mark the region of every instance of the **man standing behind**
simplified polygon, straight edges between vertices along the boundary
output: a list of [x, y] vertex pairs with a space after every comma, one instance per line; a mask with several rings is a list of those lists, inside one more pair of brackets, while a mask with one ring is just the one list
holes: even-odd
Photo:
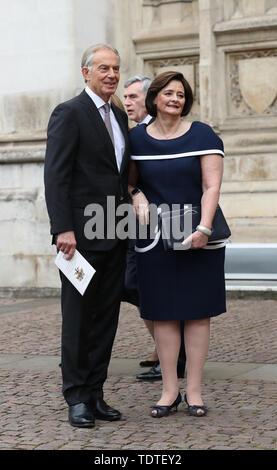
[[147, 112], [145, 105], [145, 100], [148, 89], [152, 81], [149, 77], [142, 75], [138, 74], [128, 79], [124, 85], [124, 102], [129, 119], [139, 124], [148, 124], [152, 118]]
[[[145, 75], [137, 74], [126, 81], [124, 85], [124, 103], [129, 119], [137, 123], [137, 125], [148, 124], [153, 118], [148, 113], [145, 104], [145, 100], [148, 89], [153, 81]], [[130, 239], [127, 254], [127, 264], [125, 278], [125, 288], [124, 295], [122, 300], [131, 303], [139, 308], [139, 300], [136, 269], [136, 257], [134, 249], [135, 242]], [[149, 371], [136, 375], [137, 380], [150, 381], [162, 380], [161, 368], [156, 348], [155, 347], [149, 360], [139, 362], [142, 367], [150, 367]], [[178, 377], [184, 377], [184, 372], [186, 360], [184, 341], [184, 325], [182, 321], [180, 326], [181, 332], [181, 344], [177, 369]], [[154, 340], [154, 331], [153, 322], [145, 319], [144, 322], [151, 336]], [[132, 197], [136, 197], [135, 193]]]
[[90, 264], [95, 268], [96, 272], [83, 296], [78, 292], [61, 272], [62, 286], [62, 363], [63, 395], [69, 407], [69, 421], [71, 425], [79, 427], [93, 427], [96, 418], [110, 421], [120, 419], [121, 413], [107, 405], [103, 398], [103, 385], [106, 379], [114, 338], [116, 331], [125, 270], [125, 242], [107, 236], [107, 225], [104, 239], [96, 239], [92, 233], [86, 236], [85, 230], [86, 222], [94, 215], [86, 216], [85, 208], [92, 203], [101, 205], [106, 221], [107, 207], [107, 196], [113, 196], [116, 208], [121, 202], [127, 202], [128, 167], [129, 161], [128, 122], [126, 114], [114, 105], [110, 106], [111, 95], [115, 93], [119, 80], [120, 59], [117, 50], [109, 46], [101, 44], [88, 48], [83, 55], [81, 65], [86, 87], [80, 95], [56, 107], [49, 121], [45, 162], [45, 189], [46, 201], [50, 219], [51, 232], [59, 250], [66, 254], [69, 261], [77, 248]]
[[[152, 117], [147, 112], [145, 105], [145, 100], [148, 89], [153, 81], [145, 75], [137, 74], [126, 81], [124, 85], [124, 103], [129, 119], [133, 121], [138, 125], [147, 124], [151, 121]], [[136, 256], [134, 250], [135, 241], [131, 240], [130, 239], [127, 256], [127, 265], [125, 281], [125, 285], [124, 300], [139, 307], [136, 273]], [[147, 360], [140, 363], [141, 366], [151, 366], [155, 368], [158, 364], [158, 357], [156, 347], [152, 353], [151, 357]], [[153, 322], [148, 320], [144, 320], [146, 326], [153, 339]], [[161, 378], [160, 368], [153, 373], [154, 380], [158, 374], [160, 380]]]

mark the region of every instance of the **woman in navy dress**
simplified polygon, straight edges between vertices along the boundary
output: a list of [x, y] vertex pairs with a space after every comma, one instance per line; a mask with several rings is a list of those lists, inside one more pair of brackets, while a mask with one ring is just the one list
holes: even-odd
[[223, 169], [223, 143], [210, 126], [199, 121], [189, 122], [182, 118], [190, 112], [193, 101], [191, 87], [180, 72], [166, 72], [156, 77], [149, 89], [146, 99], [147, 112], [156, 118], [154, 122], [147, 126], [141, 125], [131, 130], [131, 160], [129, 190], [138, 219], [149, 224], [149, 204], [160, 206], [164, 204], [186, 204], [201, 205], [201, 220], [197, 230], [184, 241], [191, 244], [190, 249], [169, 252], [164, 250], [162, 239], [151, 244], [146, 240], [137, 240], [137, 268], [141, 314], [142, 318], [154, 321], [154, 334], [162, 371], [163, 385], [161, 399], [152, 408], [151, 417], [160, 417], [168, 415], [170, 410], [177, 408], [182, 399], [179, 389], [176, 367], [180, 345], [180, 320], [185, 322], [184, 334], [187, 360], [187, 378], [185, 399], [190, 413], [195, 416], [204, 416], [206, 411], [201, 394], [202, 372], [209, 346], [210, 330], [210, 318], [226, 311], [224, 268], [225, 247], [221, 244], [210, 247], [207, 243], [219, 198]]

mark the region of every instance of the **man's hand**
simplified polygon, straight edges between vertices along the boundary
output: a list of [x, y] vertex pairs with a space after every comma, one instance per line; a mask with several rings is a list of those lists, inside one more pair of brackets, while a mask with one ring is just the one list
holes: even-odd
[[66, 259], [69, 260], [72, 258], [75, 252], [76, 246], [76, 241], [74, 231], [68, 231], [59, 234], [57, 240], [57, 248], [63, 252], [63, 253], [68, 255]]

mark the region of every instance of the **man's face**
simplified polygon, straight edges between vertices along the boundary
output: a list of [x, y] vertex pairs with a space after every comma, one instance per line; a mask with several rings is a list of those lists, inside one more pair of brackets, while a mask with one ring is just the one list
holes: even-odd
[[90, 70], [86, 67], [82, 67], [82, 72], [87, 82], [87, 86], [95, 93], [100, 97], [106, 102], [107, 102], [112, 94], [114, 94], [117, 88], [120, 76], [119, 71], [119, 59], [117, 55], [112, 51], [108, 49], [100, 49], [95, 52], [93, 58], [92, 69]]
[[138, 123], [139, 123], [148, 115], [145, 105], [145, 96], [141, 88], [143, 84], [140, 82], [136, 82], [125, 88], [124, 97], [124, 102], [126, 109], [128, 115], [130, 119]]

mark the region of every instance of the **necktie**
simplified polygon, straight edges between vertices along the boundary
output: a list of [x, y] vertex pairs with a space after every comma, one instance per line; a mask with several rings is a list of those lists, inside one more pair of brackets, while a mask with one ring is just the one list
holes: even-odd
[[111, 123], [110, 116], [110, 107], [109, 103], [105, 103], [103, 106], [105, 113], [104, 121], [107, 129], [111, 138], [113, 144], [114, 146], [114, 137]]

